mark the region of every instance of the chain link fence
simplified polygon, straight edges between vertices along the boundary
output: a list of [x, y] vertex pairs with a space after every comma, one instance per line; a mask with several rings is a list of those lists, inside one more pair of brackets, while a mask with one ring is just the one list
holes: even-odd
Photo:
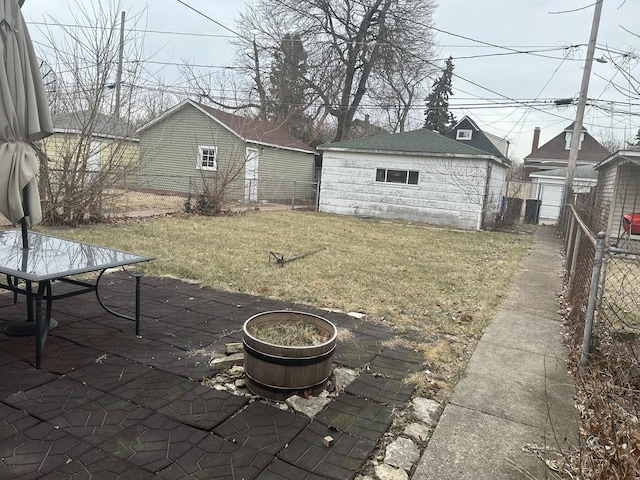
[[581, 443], [579, 451], [572, 457], [573, 471], [581, 473], [578, 478], [606, 479], [613, 478], [639, 478], [640, 460], [640, 255], [635, 241], [621, 249], [618, 240], [605, 235], [606, 218], [602, 209], [587, 203], [567, 208], [562, 223], [565, 245], [565, 316], [568, 328], [571, 363], [576, 373], [577, 405], [582, 417], [580, 431]]
[[[114, 188], [108, 188], [101, 192], [97, 205], [93, 205], [100, 213], [100, 217], [109, 219], [150, 217], [191, 211], [203, 191], [202, 177], [196, 176], [156, 175], [139, 174], [135, 173], [119, 179]], [[236, 182], [226, 188], [223, 212], [239, 212], [258, 209], [298, 209], [318, 211], [319, 182], [259, 179]], [[0, 215], [0, 225], [10, 225], [9, 221]]]

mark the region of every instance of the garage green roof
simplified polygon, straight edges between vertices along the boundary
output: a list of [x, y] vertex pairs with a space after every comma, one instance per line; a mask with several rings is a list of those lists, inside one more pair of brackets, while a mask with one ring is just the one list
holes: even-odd
[[455, 140], [450, 139], [438, 133], [423, 128], [413, 131], [369, 137], [324, 144], [318, 147], [319, 150], [342, 150], [387, 152], [432, 154], [481, 155], [486, 157], [491, 155], [484, 151], [464, 144]]

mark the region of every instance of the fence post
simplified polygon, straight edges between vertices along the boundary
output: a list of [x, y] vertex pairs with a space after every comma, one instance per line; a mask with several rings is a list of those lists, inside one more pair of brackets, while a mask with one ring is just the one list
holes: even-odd
[[317, 182], [316, 183], [316, 188], [315, 207], [315, 211], [318, 212], [319, 212], [320, 191], [320, 181], [319, 181]]
[[597, 239], [590, 288], [587, 310], [586, 314], [582, 348], [580, 362], [580, 373], [582, 373], [587, 363], [590, 351], [593, 323], [601, 270], [604, 255], [606, 234], [604, 231], [597, 234]]
[[568, 213], [564, 228], [565, 234], [565, 252], [568, 253], [571, 240], [571, 236], [573, 235], [573, 229], [577, 223], [575, 220], [575, 214], [573, 210], [571, 210], [570, 215]]
[[291, 208], [293, 210], [295, 209], [295, 205], [296, 189], [296, 179], [294, 179], [293, 182], [293, 192]]
[[580, 244], [581, 240], [582, 232], [581, 228], [577, 228], [574, 242], [572, 248], [571, 263], [569, 268], [568, 291], [570, 293], [573, 289], [573, 283], [575, 279], [575, 271], [577, 263], [579, 250], [580, 250]]

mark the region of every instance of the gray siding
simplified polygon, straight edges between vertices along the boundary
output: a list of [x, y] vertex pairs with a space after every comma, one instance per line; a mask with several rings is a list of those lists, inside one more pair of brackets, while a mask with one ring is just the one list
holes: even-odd
[[610, 220], [613, 235], [617, 235], [621, 224], [622, 215], [628, 213], [640, 213], [640, 192], [639, 187], [640, 183], [640, 167], [631, 163], [617, 164], [617, 180], [614, 192], [614, 199], [612, 213]]
[[250, 144], [248, 148], [255, 148], [260, 151], [258, 189], [259, 198], [274, 201], [291, 201], [294, 191], [294, 179], [296, 183], [296, 198], [310, 197], [315, 191], [315, 186], [311, 184], [314, 180], [314, 172], [315, 156], [311, 154], [269, 147], [260, 148], [259, 146]]
[[140, 133], [140, 148], [141, 172], [151, 185], [146, 185], [151, 188], [187, 193], [197, 193], [202, 191], [203, 178], [213, 179], [216, 173], [197, 169], [198, 145], [214, 146], [218, 148], [218, 175], [239, 168], [244, 158], [244, 146], [235, 136], [212, 121], [206, 115], [189, 105], [187, 105], [153, 126]]
[[[229, 200], [243, 201], [245, 192], [244, 162], [246, 147], [255, 148], [260, 152], [258, 178], [258, 200], [291, 200], [294, 179], [309, 181], [313, 181], [314, 155], [247, 143], [191, 105], [187, 105], [140, 133], [140, 150], [141, 170], [140, 183], [142, 187], [175, 192], [198, 194], [202, 192], [204, 181], [213, 184], [224, 178], [235, 178], [227, 188]], [[214, 146], [218, 149], [217, 158], [218, 168], [216, 172], [197, 169], [198, 146]]]
[[[350, 152], [325, 151], [323, 159], [322, 178], [320, 197], [320, 211], [330, 213], [400, 219], [467, 229], [479, 229], [486, 181], [486, 161], [451, 159], [401, 155], [369, 154]], [[378, 168], [419, 171], [418, 186], [376, 182], [376, 172]], [[493, 192], [499, 192], [498, 185], [501, 173], [499, 168], [491, 182]]]
[[[614, 227], [613, 220], [614, 197], [617, 167], [617, 163], [613, 165], [609, 164], [598, 172], [597, 195], [598, 206], [606, 217], [606, 228], [610, 235]], [[616, 236], [619, 223], [619, 216], [617, 221], [615, 222]]]

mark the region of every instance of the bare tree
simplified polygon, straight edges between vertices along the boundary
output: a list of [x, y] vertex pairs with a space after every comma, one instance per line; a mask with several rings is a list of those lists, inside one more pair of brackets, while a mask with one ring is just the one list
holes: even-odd
[[[56, 133], [43, 141], [38, 147], [41, 159], [40, 184], [45, 222], [52, 224], [79, 224], [103, 219], [108, 201], [114, 201], [130, 174], [138, 170], [138, 148], [134, 133], [135, 118], [144, 115], [139, 106], [136, 87], [142, 68], [142, 40], [130, 33], [125, 36], [122, 69], [118, 72], [121, 23], [121, 3], [116, 1], [87, 3], [78, 1], [73, 11], [74, 21], [72, 26], [57, 24], [53, 18], [46, 33], [53, 53], [47, 56], [47, 62], [56, 73], [56, 83], [51, 105]], [[129, 27], [134, 27], [142, 16], [138, 14], [128, 19]], [[116, 91], [120, 93], [120, 99], [115, 98]], [[127, 28], [128, 33], [136, 28]]]
[[[366, 99], [375, 98], [368, 94], [375, 84], [377, 98], [398, 97], [402, 89], [392, 91], [395, 84], [390, 67], [401, 65], [428, 65], [433, 43], [430, 31], [431, 17], [435, 4], [432, 0], [342, 0], [334, 2], [323, 0], [259, 0], [240, 17], [238, 23], [240, 31], [253, 33], [252, 37], [242, 37], [238, 40], [239, 58], [246, 70], [252, 73], [255, 87], [263, 92], [269, 91], [265, 86], [268, 80], [259, 66], [271, 63], [285, 35], [296, 35], [308, 53], [306, 70], [299, 70], [306, 85], [313, 93], [314, 106], [321, 109], [334, 120], [336, 129], [335, 140], [346, 138], [356, 113]], [[408, 84], [411, 93], [418, 79], [422, 79], [427, 69], [420, 66]], [[411, 99], [406, 90], [400, 96], [406, 104]]]
[[612, 153], [624, 148], [626, 143], [623, 140], [616, 137], [612, 134], [602, 134], [598, 140], [601, 145], [605, 147], [608, 151]]

